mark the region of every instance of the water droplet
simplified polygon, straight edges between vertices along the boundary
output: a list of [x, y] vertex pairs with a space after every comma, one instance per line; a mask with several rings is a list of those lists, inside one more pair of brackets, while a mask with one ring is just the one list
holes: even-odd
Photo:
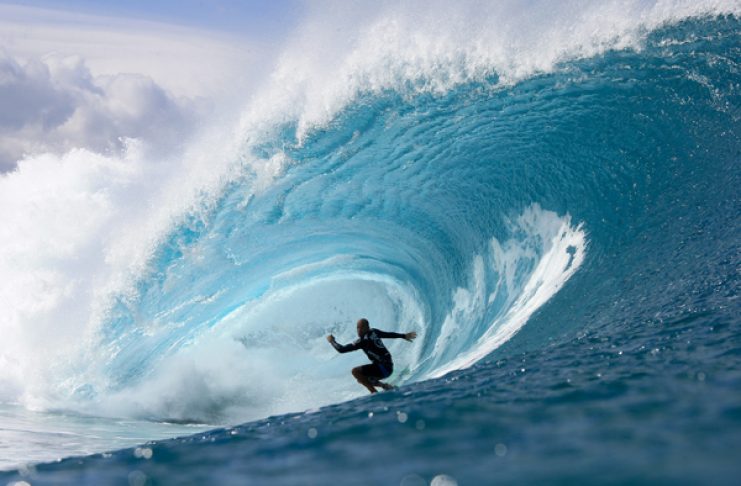
[[369, 412], [368, 414], [368, 418], [373, 418], [374, 414], [373, 412]]
[[430, 482], [430, 486], [457, 486], [457, 481], [452, 477], [445, 474], [441, 474], [434, 477]]
[[151, 459], [153, 455], [153, 452], [151, 448], [143, 447], [137, 447], [134, 451], [134, 456], [138, 458], [147, 459]]
[[36, 470], [35, 466], [31, 464], [26, 464], [28, 465], [23, 465], [19, 467], [18, 471], [21, 476], [32, 476], [36, 474]]
[[143, 471], [135, 470], [128, 474], [128, 481], [130, 486], [144, 486], [146, 483], [147, 477]]
[[416, 421], [415, 426], [417, 430], [424, 430], [426, 426], [426, 424], [424, 420], [421, 419]]
[[309, 438], [313, 439], [317, 437], [318, 433], [317, 429], [312, 427], [308, 429], [307, 434]]
[[504, 457], [507, 453], [508, 449], [506, 445], [502, 443], [498, 443], [495, 447], [495, 454], [500, 457]]
[[427, 486], [427, 482], [420, 476], [415, 474], [411, 474], [404, 477], [400, 482], [400, 486]]
[[397, 413], [397, 418], [400, 423], [405, 423], [408, 419], [408, 415], [405, 413], [400, 411], [398, 412]]

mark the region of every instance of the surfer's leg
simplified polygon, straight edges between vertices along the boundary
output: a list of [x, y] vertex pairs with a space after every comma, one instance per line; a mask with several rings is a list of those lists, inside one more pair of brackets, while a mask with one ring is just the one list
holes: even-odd
[[372, 386], [377, 387], [379, 387], [387, 391], [392, 390], [396, 388], [395, 386], [381, 381], [380, 379], [376, 377], [370, 376], [368, 380]]
[[370, 381], [368, 376], [363, 373], [363, 367], [357, 367], [352, 369], [352, 374], [360, 384], [364, 386], [369, 390], [372, 395], [377, 392], [373, 385]]
[[380, 380], [387, 378], [392, 374], [393, 368], [393, 364], [389, 364], [385, 365], [379, 363], [375, 363], [370, 365], [370, 369], [366, 371], [365, 370], [365, 374], [372, 377], [372, 382], [374, 386], [380, 387], [387, 391], [395, 388], [395, 386], [383, 382]]

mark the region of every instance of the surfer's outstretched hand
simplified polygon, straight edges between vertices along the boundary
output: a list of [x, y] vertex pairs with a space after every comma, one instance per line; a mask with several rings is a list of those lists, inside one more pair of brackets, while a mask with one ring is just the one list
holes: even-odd
[[417, 336], [417, 333], [413, 331], [411, 332], [409, 332], [404, 335], [404, 339], [410, 342], [414, 340]]
[[331, 335], [328, 335], [326, 339], [327, 339], [327, 341], [331, 343], [335, 341], [335, 340], [334, 336], [330, 334]]

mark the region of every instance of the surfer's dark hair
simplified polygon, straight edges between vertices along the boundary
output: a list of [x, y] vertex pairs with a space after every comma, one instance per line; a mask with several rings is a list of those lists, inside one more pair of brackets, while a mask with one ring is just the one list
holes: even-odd
[[369, 326], [369, 322], [366, 318], [362, 318], [357, 321], [365, 326]]

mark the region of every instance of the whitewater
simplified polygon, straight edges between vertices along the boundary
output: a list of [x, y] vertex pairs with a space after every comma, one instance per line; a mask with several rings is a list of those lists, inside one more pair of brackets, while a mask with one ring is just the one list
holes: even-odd
[[[739, 308], [738, 304], [741, 50], [738, 1], [606, 2], [391, 3], [318, 9], [305, 19], [261, 79], [167, 155], [143, 140], [127, 139], [118, 153], [100, 153], [84, 148], [27, 156], [0, 178], [0, 329], [0, 469], [0, 480], [37, 483], [206, 481], [302, 484], [344, 483], [475, 484], [491, 482], [633, 482], [665, 481], [733, 483], [739, 472], [733, 453], [741, 445]], [[365, 360], [358, 353], [339, 355], [325, 342], [329, 333], [348, 343], [361, 316], [383, 330], [420, 334], [414, 343], [387, 341], [396, 365], [390, 381], [401, 389], [369, 398], [348, 371]]]

